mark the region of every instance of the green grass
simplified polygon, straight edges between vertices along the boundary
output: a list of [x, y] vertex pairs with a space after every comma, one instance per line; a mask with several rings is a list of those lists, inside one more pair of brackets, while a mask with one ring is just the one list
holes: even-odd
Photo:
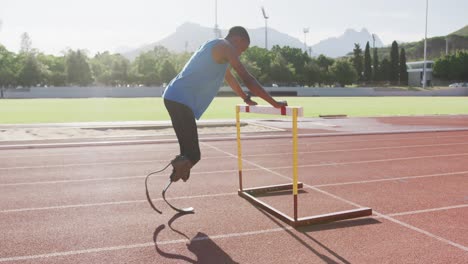
[[[161, 98], [93, 98], [89, 99], [10, 99], [0, 100], [0, 123], [5, 124], [32, 123], [90, 122], [99, 121], [139, 121], [168, 120], [169, 118]], [[304, 106], [305, 117], [316, 117], [321, 114], [346, 114], [350, 116], [371, 116], [449, 114], [468, 114], [468, 97], [463, 97], [289, 97], [276, 99], [286, 99], [289, 105]], [[242, 102], [239, 98], [231, 97], [223, 97], [215, 99], [201, 119], [235, 119], [234, 109], [235, 105]], [[252, 118], [265, 117], [270, 118], [271, 116], [243, 114], [242, 118]], [[266, 103], [258, 100], [261, 105]]]

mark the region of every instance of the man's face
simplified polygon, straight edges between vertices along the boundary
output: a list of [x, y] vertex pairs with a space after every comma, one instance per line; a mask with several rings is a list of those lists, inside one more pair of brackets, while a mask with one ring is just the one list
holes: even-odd
[[238, 57], [239, 56], [248, 48], [250, 43], [245, 39], [240, 37], [236, 37], [233, 44], [235, 44], [234, 45], [236, 49]]

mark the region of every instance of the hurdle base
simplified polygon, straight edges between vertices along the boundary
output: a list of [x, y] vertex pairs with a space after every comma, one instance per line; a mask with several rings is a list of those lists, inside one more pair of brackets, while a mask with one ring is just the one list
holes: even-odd
[[[248, 188], [238, 191], [243, 191], [248, 193], [252, 195], [264, 194], [265, 193], [280, 191], [291, 190], [293, 189], [293, 184], [281, 184], [279, 185], [275, 185], [265, 186], [252, 188]], [[303, 184], [304, 183], [300, 182], [298, 184], [298, 189], [302, 189], [303, 188]]]
[[[295, 219], [287, 215], [262, 201], [255, 197], [255, 195], [278, 191], [292, 190], [294, 184], [283, 184], [281, 185], [275, 185], [244, 189], [242, 190], [238, 190], [238, 195], [242, 197], [254, 205], [260, 208], [279, 219], [285, 223], [293, 227], [298, 227], [317, 224], [320, 224], [350, 219], [368, 216], [372, 216], [372, 209], [367, 207], [361, 208], [318, 215], [299, 218]], [[298, 183], [298, 189], [303, 189], [303, 183]]]

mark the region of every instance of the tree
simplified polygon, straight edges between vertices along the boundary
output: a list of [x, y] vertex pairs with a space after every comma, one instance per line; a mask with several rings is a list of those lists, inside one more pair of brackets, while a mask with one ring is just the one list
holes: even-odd
[[320, 69], [318, 65], [317, 65], [315, 61], [310, 61], [306, 64], [305, 69], [305, 81], [307, 85], [312, 86], [320, 82]]
[[333, 80], [332, 75], [329, 70], [329, 69], [335, 62], [335, 60], [327, 57], [322, 54], [317, 57], [316, 62], [316, 63], [320, 70], [319, 75], [318, 81], [317, 81], [319, 85], [324, 84], [329, 85], [333, 83]]
[[134, 62], [136, 66], [136, 76], [138, 76], [138, 82], [142, 83], [148, 86], [154, 85], [158, 85], [161, 83], [160, 78], [158, 72], [158, 62], [154, 52], [153, 51], [149, 51], [140, 54], [135, 60]]
[[69, 50], [66, 56], [66, 71], [67, 75], [68, 83], [74, 85], [86, 86], [90, 85], [93, 81], [91, 71], [86, 54], [79, 50], [75, 51]]
[[450, 54], [435, 60], [434, 69], [434, 75], [442, 79], [454, 81], [468, 81], [468, 52], [464, 51], [459, 51], [454, 54]]
[[374, 48], [373, 51], [372, 65], [373, 69], [372, 74], [372, 80], [374, 81], [378, 81], [380, 80], [379, 73], [380, 72], [379, 68], [379, 64], [378, 53], [376, 48]]
[[380, 80], [383, 81], [388, 81], [390, 80], [391, 64], [388, 58], [384, 58], [381, 63], [380, 66], [379, 72]]
[[399, 70], [400, 72], [399, 65], [399, 59], [398, 45], [396, 41], [393, 41], [392, 44], [390, 56], [390, 79], [389, 79], [392, 84], [397, 84], [399, 80]]
[[323, 70], [328, 71], [330, 66], [334, 64], [334, 59], [327, 57], [322, 54], [317, 57], [317, 63], [319, 67]]
[[372, 67], [371, 63], [370, 46], [368, 41], [365, 48], [364, 61], [364, 74], [363, 79], [368, 82], [372, 80]]
[[406, 55], [405, 50], [406, 49], [402, 48], [400, 53], [399, 64], [399, 81], [400, 85], [404, 85], [404, 86], [408, 85], [408, 77], [406, 61]]
[[18, 83], [26, 87], [36, 86], [36, 85], [41, 83], [42, 77], [42, 69], [41, 65], [38, 61], [35, 54], [31, 53], [27, 54], [21, 55], [21, 67], [19, 71], [18, 78]]
[[20, 52], [23, 53], [29, 53], [31, 51], [32, 47], [32, 41], [28, 33], [26, 32], [24, 32], [21, 36], [21, 41]]
[[115, 54], [112, 58], [111, 73], [111, 84], [114, 85], [124, 85], [129, 83], [129, 71], [130, 63], [128, 59], [119, 54]]
[[358, 74], [352, 63], [347, 59], [339, 59], [335, 61], [335, 62], [330, 68], [330, 72], [336, 81], [340, 83], [340, 84], [344, 86], [356, 82], [358, 79]]
[[274, 58], [271, 63], [270, 67], [272, 79], [272, 81], [281, 84], [290, 84], [294, 82], [294, 78], [295, 72], [294, 66], [285, 59], [281, 53], [277, 52]]
[[173, 65], [167, 60], [165, 60], [162, 64], [159, 71], [159, 75], [162, 82], [167, 83], [169, 83], [177, 74], [177, 73]]
[[257, 70], [257, 72], [252, 72], [257, 78], [261, 84], [266, 84], [272, 82], [272, 78], [270, 68], [273, 57], [273, 53], [266, 49], [254, 46], [245, 51], [241, 56], [241, 60], [246, 63], [249, 70]]
[[42, 53], [37, 54], [37, 59], [43, 67], [42, 71], [43, 79], [44, 84], [51, 86], [65, 86], [67, 81], [67, 77], [65, 67], [65, 57], [63, 56], [58, 57], [51, 55], [46, 55]]
[[18, 66], [17, 65], [17, 60], [15, 55], [13, 52], [9, 52], [4, 46], [0, 44], [0, 98], [4, 98], [4, 88], [16, 85], [16, 74]]
[[358, 75], [358, 79], [359, 81], [362, 80], [363, 66], [363, 57], [362, 50], [359, 43], [354, 43], [355, 46], [353, 50], [353, 65]]
[[281, 47], [277, 45], [275, 45], [270, 52], [275, 53], [280, 53], [283, 58], [290, 64], [292, 65], [295, 74], [294, 81], [303, 85], [305, 81], [305, 67], [310, 58], [307, 53], [302, 51], [302, 49], [296, 48], [292, 48], [288, 46]]
[[184, 52], [182, 53], [173, 54], [171, 57], [171, 62], [173, 65], [176, 71], [176, 72], [180, 72], [191, 57], [193, 54], [194, 53]]

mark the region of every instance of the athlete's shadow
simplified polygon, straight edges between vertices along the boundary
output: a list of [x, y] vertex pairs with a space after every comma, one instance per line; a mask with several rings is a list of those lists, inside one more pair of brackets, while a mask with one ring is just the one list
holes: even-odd
[[199, 231], [196, 236], [191, 239], [184, 233], [172, 227], [173, 222], [180, 217], [186, 215], [183, 213], [178, 213], [171, 218], [168, 222], [168, 226], [172, 231], [177, 233], [186, 238], [189, 243], [185, 245], [189, 251], [196, 255], [196, 259], [191, 258], [180, 254], [169, 253], [164, 251], [159, 248], [157, 240], [158, 235], [164, 230], [165, 226], [164, 224], [158, 226], [154, 232], [153, 237], [156, 252], [161, 256], [167, 258], [171, 259], [175, 259], [183, 261], [187, 263], [233, 263], [237, 263], [212, 240], [209, 237], [209, 236]]

